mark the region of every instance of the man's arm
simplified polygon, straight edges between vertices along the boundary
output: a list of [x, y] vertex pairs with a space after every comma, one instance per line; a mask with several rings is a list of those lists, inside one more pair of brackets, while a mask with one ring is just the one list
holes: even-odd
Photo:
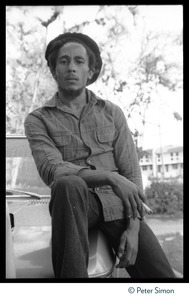
[[125, 118], [120, 109], [118, 109], [115, 121], [117, 132], [117, 136], [114, 142], [114, 155], [116, 164], [119, 170], [119, 174], [111, 172], [94, 171], [88, 170], [82, 170], [77, 174], [84, 179], [89, 186], [93, 186], [110, 185], [115, 193], [123, 202], [127, 216], [125, 217], [130, 217], [128, 227], [123, 233], [120, 239], [120, 243], [118, 251], [118, 256], [120, 261], [117, 267], [121, 269], [130, 265], [134, 265], [137, 257], [138, 249], [138, 235], [140, 227], [140, 222], [137, 216], [137, 210], [143, 219], [144, 214], [144, 209], [142, 203], [147, 202], [143, 192], [142, 178], [135, 147], [133, 140]]
[[97, 186], [110, 185], [115, 194], [123, 201], [123, 205], [125, 206], [125, 210], [127, 215], [126, 217], [131, 217], [131, 216], [135, 219], [137, 216], [137, 209], [140, 214], [140, 215], [143, 219], [144, 213], [144, 211], [142, 203], [143, 202], [147, 201], [146, 200], [143, 194], [137, 186], [133, 183], [124, 177], [116, 173], [105, 171], [89, 170], [86, 169], [79, 171], [77, 175], [84, 179], [88, 186], [90, 187]]
[[140, 227], [140, 223], [139, 219], [137, 219], [133, 220], [132, 217], [129, 221], [128, 227], [127, 228], [122, 234], [120, 239], [120, 243], [118, 251], [118, 257], [120, 260], [120, 261], [116, 267], [119, 268], [124, 268], [135, 264], [138, 252], [138, 236]]
[[25, 121], [25, 133], [29, 143], [36, 166], [41, 177], [47, 186], [51, 187], [56, 179], [62, 176], [71, 175], [77, 175], [78, 172], [83, 169], [86, 169], [86, 167], [79, 166], [63, 160], [62, 155], [54, 143], [52, 139], [48, 134], [46, 125], [44, 124], [39, 115], [40, 113], [35, 111], [35, 112], [28, 115]]
[[[115, 111], [115, 126], [117, 130], [117, 135], [114, 141], [114, 153], [115, 161], [121, 175], [129, 181], [133, 183], [137, 189], [138, 195], [143, 202], [144, 203], [148, 203], [143, 193], [142, 175], [135, 146], [133, 140], [132, 136], [125, 117], [121, 109], [117, 108]], [[127, 228], [123, 233], [120, 239], [120, 243], [118, 251], [118, 256], [120, 261], [117, 267], [121, 268], [126, 267], [130, 265], [134, 265], [137, 257], [138, 249], [138, 235], [140, 228], [140, 222], [138, 218], [134, 219], [131, 217], [128, 224]], [[133, 192], [131, 191], [130, 199], [135, 199], [135, 203], [131, 207], [136, 211], [136, 205], [141, 217], [145, 216], [144, 215], [144, 209], [142, 203], [138, 204], [136, 191]], [[135, 215], [133, 212], [133, 218]]]
[[114, 117], [115, 127], [117, 131], [117, 135], [115, 140], [114, 141], [113, 145], [114, 149], [114, 154], [116, 165], [117, 166], [119, 170], [119, 174], [120, 174], [135, 184], [139, 187], [142, 192], [143, 190], [142, 176], [141, 169], [139, 163], [135, 145], [128, 125], [125, 116], [122, 111], [119, 107], [116, 108]]
[[138, 235], [140, 227], [140, 222], [137, 216], [137, 209], [143, 219], [144, 214], [144, 210], [142, 205], [142, 201], [145, 201], [145, 197], [140, 191], [135, 184], [128, 180], [124, 177], [116, 173], [109, 172], [105, 171], [87, 170], [81, 170], [77, 175], [83, 178], [89, 187], [106, 185], [110, 185], [117, 196], [121, 198], [125, 207], [126, 214], [126, 218], [128, 218], [128, 225], [126, 230], [122, 234], [120, 239], [120, 243], [118, 251], [118, 257], [120, 260], [119, 264], [115, 267], [120, 268], [124, 268], [130, 265], [134, 265], [137, 257], [138, 249]]
[[137, 214], [137, 209], [141, 217], [145, 216], [143, 207], [142, 202], [147, 202], [143, 192], [142, 178], [135, 147], [131, 134], [124, 115], [122, 111], [118, 106], [114, 106], [113, 110], [114, 124], [117, 132], [115, 140], [113, 141], [114, 155], [116, 165], [119, 171], [119, 174], [112, 172], [107, 172], [87, 170], [83, 170], [77, 173], [87, 182], [88, 186], [95, 186], [110, 185], [115, 194], [122, 200], [125, 207], [126, 214], [130, 217], [136, 218]]

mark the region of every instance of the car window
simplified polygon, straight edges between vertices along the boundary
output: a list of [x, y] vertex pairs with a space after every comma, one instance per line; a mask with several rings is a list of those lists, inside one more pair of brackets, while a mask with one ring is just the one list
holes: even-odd
[[30, 151], [28, 140], [24, 137], [17, 137], [11, 136], [6, 138], [6, 188], [15, 189], [30, 192], [36, 193], [42, 195], [50, 195], [50, 189], [43, 182], [39, 175], [33, 158], [31, 154], [31, 149]]

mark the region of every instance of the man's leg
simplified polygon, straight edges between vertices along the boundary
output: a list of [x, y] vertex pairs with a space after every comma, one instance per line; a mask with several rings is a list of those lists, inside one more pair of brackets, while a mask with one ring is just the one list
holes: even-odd
[[[77, 176], [64, 176], [56, 181], [55, 185], [52, 189], [51, 196], [51, 200], [49, 208], [52, 219], [52, 256], [54, 272], [56, 278], [84, 278], [88, 277], [87, 268], [89, 252], [88, 235], [88, 225], [94, 226], [98, 219], [91, 211], [90, 203], [93, 196], [89, 191], [87, 186], [83, 179]], [[89, 215], [90, 224], [88, 224], [88, 213]]]
[[159, 242], [154, 234], [146, 222], [142, 221], [140, 223], [139, 241], [139, 245], [137, 259], [134, 267], [126, 268], [131, 277], [140, 278], [174, 278], [176, 277], [161, 246]]
[[[165, 255], [165, 254], [156, 237], [145, 221], [140, 221], [139, 242], [138, 249], [138, 253], [135, 265], [130, 267], [126, 268], [128, 272], [132, 278], [174, 278], [175, 276], [173, 271]], [[115, 220], [117, 221], [107, 222], [108, 223], [102, 222], [100, 225], [100, 227], [105, 234], [109, 239], [116, 253], [119, 247], [120, 237], [123, 232], [127, 228], [127, 224], [126, 220]]]

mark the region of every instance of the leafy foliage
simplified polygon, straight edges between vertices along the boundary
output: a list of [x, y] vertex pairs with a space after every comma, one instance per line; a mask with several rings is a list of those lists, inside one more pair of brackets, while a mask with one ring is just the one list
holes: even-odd
[[177, 183], [156, 182], [152, 182], [150, 186], [146, 188], [145, 193], [146, 196], [150, 206], [155, 214], [167, 214], [169, 215], [184, 211], [183, 210], [183, 184]]
[[[102, 54], [103, 66], [100, 77], [93, 87], [99, 95], [114, 102], [122, 107], [128, 119], [133, 120], [137, 117], [137, 121], [144, 125], [146, 111], [153, 99], [153, 94], [157, 89], [159, 85], [163, 85], [169, 89], [175, 90], [182, 87], [182, 33], [173, 36], [166, 34], [156, 32], [152, 32], [144, 26], [140, 13], [140, 6], [121, 5], [115, 6], [109, 5], [105, 6], [101, 5], [98, 10], [94, 20], [86, 20], [81, 23], [69, 27], [64, 20], [64, 6], [57, 6], [51, 7], [51, 14], [45, 19], [42, 12], [40, 16], [31, 14], [31, 7], [23, 6], [11, 6], [7, 7], [7, 17], [6, 21], [7, 37], [7, 114], [6, 118], [7, 124], [7, 133], [23, 133], [23, 123], [26, 116], [29, 112], [38, 107], [48, 100], [55, 93], [56, 85], [47, 67], [44, 57], [44, 53], [47, 42], [49, 29], [57, 22], [61, 23], [62, 32], [69, 31], [82, 32], [90, 35], [94, 32], [92, 37], [96, 40], [99, 45]], [[131, 129], [138, 148], [138, 138], [143, 135], [143, 132], [138, 130], [138, 126], [134, 125]]]

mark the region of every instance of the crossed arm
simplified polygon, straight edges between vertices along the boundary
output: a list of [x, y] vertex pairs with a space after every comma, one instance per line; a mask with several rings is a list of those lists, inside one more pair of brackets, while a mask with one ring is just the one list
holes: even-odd
[[110, 185], [117, 196], [122, 200], [125, 207], [126, 217], [130, 217], [130, 223], [126, 231], [124, 231], [120, 241], [120, 245], [118, 255], [120, 258], [120, 262], [119, 267], [124, 267], [135, 262], [138, 249], [138, 239], [139, 225], [140, 221], [137, 217], [137, 212], [140, 213], [141, 218], [143, 218], [144, 212], [142, 202], [146, 202], [145, 198], [142, 192], [142, 187], [140, 169], [134, 149], [134, 145], [125, 118], [119, 113], [116, 118], [117, 120], [115, 124], [118, 134], [114, 143], [114, 154], [117, 166], [119, 170], [120, 174], [108, 171], [100, 171], [87, 169], [62, 160], [61, 154], [55, 146], [48, 134], [44, 125], [40, 120], [38, 116], [30, 115], [25, 125], [26, 133], [28, 137], [34, 158], [39, 172], [45, 183], [50, 186], [56, 178], [63, 175], [76, 174], [84, 179], [89, 186], [95, 186]]
[[142, 219], [144, 215], [144, 209], [142, 203], [142, 202], [146, 203], [146, 199], [143, 193], [139, 188], [139, 187], [124, 177], [116, 173], [105, 171], [101, 171], [84, 169], [78, 172], [78, 176], [82, 177], [85, 181], [89, 187], [96, 186], [110, 185], [111, 186], [113, 191], [122, 201], [125, 208], [126, 215], [126, 219], [127, 218], [133, 217], [134, 220], [137, 216], [137, 209], [140, 214], [140, 215]]
[[82, 177], [89, 186], [95, 186], [110, 185], [115, 193], [123, 202], [127, 216], [131, 219], [127, 228], [123, 233], [120, 239], [120, 243], [118, 251], [118, 256], [120, 261], [117, 267], [124, 268], [135, 263], [137, 257], [138, 249], [138, 235], [140, 227], [140, 221], [137, 217], [137, 209], [142, 219], [144, 215], [144, 209], [142, 203], [146, 202], [145, 196], [135, 184], [128, 180], [124, 177], [116, 173], [109, 172], [95, 171], [84, 169], [78, 173], [78, 176]]

